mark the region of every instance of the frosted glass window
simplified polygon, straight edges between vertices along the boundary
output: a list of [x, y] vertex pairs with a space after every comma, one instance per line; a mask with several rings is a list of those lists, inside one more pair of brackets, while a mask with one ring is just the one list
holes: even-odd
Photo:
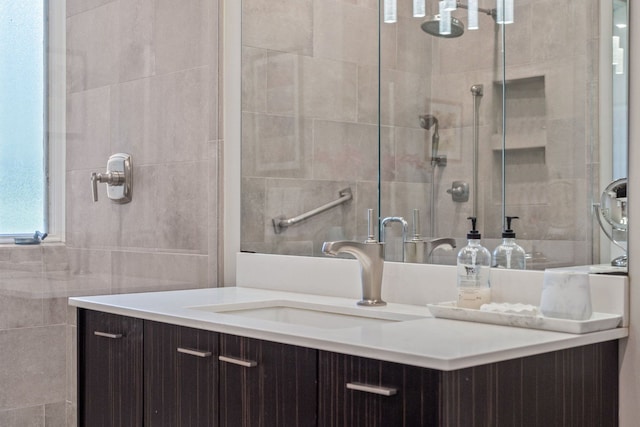
[[44, 135], [45, 116], [44, 7], [43, 0], [0, 0], [0, 234], [32, 234], [36, 230], [45, 231], [45, 144]]

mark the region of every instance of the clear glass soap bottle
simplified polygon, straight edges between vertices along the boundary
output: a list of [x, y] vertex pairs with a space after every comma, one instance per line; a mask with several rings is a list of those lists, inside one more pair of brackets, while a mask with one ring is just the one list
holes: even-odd
[[518, 219], [518, 216], [507, 216], [506, 218], [507, 228], [503, 231], [502, 236], [503, 240], [501, 244], [495, 248], [492, 258], [492, 267], [507, 269], [526, 269], [526, 258], [524, 249], [516, 243], [516, 234], [511, 227], [511, 223], [513, 219]]
[[459, 251], [457, 258], [457, 288], [458, 292], [457, 307], [479, 309], [481, 305], [491, 302], [490, 285], [490, 274], [491, 252], [480, 244], [481, 235], [476, 228], [476, 217], [469, 217], [472, 227], [471, 231], [467, 234], [468, 244]]

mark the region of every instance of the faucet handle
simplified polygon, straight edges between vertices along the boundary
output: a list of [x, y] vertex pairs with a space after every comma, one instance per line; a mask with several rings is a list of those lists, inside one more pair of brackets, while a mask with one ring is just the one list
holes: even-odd
[[108, 161], [107, 166], [107, 171], [103, 173], [92, 172], [91, 177], [91, 186], [93, 199], [94, 203], [98, 201], [98, 183], [103, 183], [107, 184], [107, 197], [117, 203], [127, 203], [131, 201], [132, 178], [132, 166], [131, 155], [124, 153], [119, 153], [111, 156]]
[[375, 226], [373, 209], [368, 209], [367, 214], [368, 212], [368, 219], [367, 217], [368, 225], [368, 237], [365, 243], [378, 243], [378, 241], [375, 237]]

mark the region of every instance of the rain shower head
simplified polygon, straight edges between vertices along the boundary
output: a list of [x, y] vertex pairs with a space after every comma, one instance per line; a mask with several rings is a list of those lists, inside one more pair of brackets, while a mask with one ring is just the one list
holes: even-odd
[[464, 31], [464, 23], [455, 17], [451, 17], [451, 32], [448, 34], [442, 34], [440, 31], [440, 27], [441, 15], [437, 14], [439, 15], [434, 15], [425, 20], [421, 25], [422, 30], [429, 34], [437, 37], [448, 38], [455, 38], [463, 35]]
[[[444, 38], [455, 38], [463, 35], [465, 27], [462, 21], [454, 17], [451, 17], [451, 30], [450, 34], [442, 34], [440, 31], [440, 27], [441, 15], [438, 14], [428, 17], [421, 25], [422, 30], [427, 33], [434, 36]], [[485, 14], [492, 17], [494, 21], [496, 21], [497, 13], [496, 9], [477, 8], [478, 12]], [[457, 1], [456, 6], [462, 9], [469, 9], [468, 5]]]

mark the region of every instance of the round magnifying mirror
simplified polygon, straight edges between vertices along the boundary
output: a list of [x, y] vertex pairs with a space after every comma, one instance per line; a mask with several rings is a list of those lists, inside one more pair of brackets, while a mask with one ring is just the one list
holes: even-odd
[[615, 230], [626, 231], [628, 223], [627, 210], [627, 178], [622, 178], [610, 183], [603, 192], [601, 196], [600, 211], [602, 216], [608, 224], [610, 224]]

